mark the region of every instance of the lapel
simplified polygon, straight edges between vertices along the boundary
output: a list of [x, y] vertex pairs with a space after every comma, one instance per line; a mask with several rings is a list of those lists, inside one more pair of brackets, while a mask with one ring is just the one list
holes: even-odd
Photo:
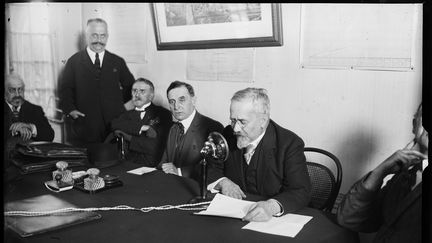
[[200, 131], [199, 130], [201, 122], [201, 118], [202, 118], [201, 114], [196, 111], [195, 117], [193, 119], [190, 126], [184, 135], [183, 143], [182, 143], [180, 148], [179, 149], [180, 154], [179, 161], [185, 161], [185, 160], [189, 154], [190, 153], [183, 153], [183, 147], [189, 148], [193, 142], [193, 138], [196, 136], [195, 134]]
[[[408, 193], [406, 197], [403, 200], [403, 201], [391, 215], [391, 216], [388, 221], [388, 225], [392, 224], [404, 213], [406, 209], [410, 207], [411, 204], [415, 202], [418, 198], [422, 196], [422, 182], [420, 182], [412, 191]], [[421, 199], [422, 198], [418, 199], [421, 200]]]
[[232, 156], [231, 161], [232, 166], [234, 166], [234, 170], [236, 175], [240, 175], [240, 181], [241, 185], [239, 185], [242, 189], [246, 189], [246, 184], [245, 177], [243, 169], [244, 165], [243, 152], [243, 150], [238, 148], [236, 144], [233, 144], [233, 148], [234, 148], [231, 153], [230, 156]]
[[148, 124], [150, 123], [150, 119], [151, 121], [155, 116], [154, 106], [152, 102], [147, 108], [145, 114], [142, 120], [142, 121], [144, 124]]
[[257, 165], [257, 178], [258, 192], [263, 193], [264, 182], [266, 178], [264, 177], [269, 173], [267, 173], [270, 168], [276, 164], [275, 158], [276, 150], [276, 136], [274, 127], [270, 121], [269, 125], [268, 125], [264, 135], [257, 147], [258, 151], [255, 151], [254, 155], [258, 156], [257, 161], [256, 159]]

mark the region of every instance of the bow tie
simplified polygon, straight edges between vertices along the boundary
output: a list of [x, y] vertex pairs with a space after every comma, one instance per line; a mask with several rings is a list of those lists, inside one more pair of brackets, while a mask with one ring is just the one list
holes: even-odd
[[145, 112], [147, 108], [139, 109], [141, 108], [135, 108], [135, 110], [141, 112]]

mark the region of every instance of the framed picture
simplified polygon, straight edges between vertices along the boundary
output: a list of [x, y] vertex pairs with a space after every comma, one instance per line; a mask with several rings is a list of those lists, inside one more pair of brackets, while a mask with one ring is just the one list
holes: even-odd
[[159, 50], [197, 49], [218, 48], [248, 47], [279, 46], [283, 45], [282, 36], [281, 12], [279, 4], [249, 3], [238, 3], [234, 4], [216, 3], [152, 3], [152, 10], [157, 48]]

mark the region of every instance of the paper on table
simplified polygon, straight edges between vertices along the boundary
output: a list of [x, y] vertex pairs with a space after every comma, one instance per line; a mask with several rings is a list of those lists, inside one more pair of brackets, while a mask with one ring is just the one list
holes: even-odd
[[145, 167], [140, 167], [126, 172], [129, 173], [139, 175], [140, 175], [151, 172], [157, 169], [152, 167], [147, 167], [143, 166]]
[[281, 217], [274, 217], [270, 220], [266, 222], [251, 222], [243, 227], [242, 229], [247, 229], [256, 231], [264, 233], [279, 235], [291, 237], [295, 237], [300, 231], [306, 223], [312, 219], [312, 216], [307, 216], [295, 214], [287, 214]]
[[230, 197], [217, 193], [214, 198], [206, 210], [195, 213], [195, 214], [200, 215], [206, 215], [217, 216], [237, 218], [241, 219], [245, 216], [248, 211], [250, 207], [255, 202], [249, 201], [241, 200]]

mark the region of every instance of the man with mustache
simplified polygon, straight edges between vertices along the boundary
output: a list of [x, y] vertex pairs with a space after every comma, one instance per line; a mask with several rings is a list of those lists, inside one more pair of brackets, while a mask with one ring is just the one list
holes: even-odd
[[128, 145], [126, 149], [126, 159], [136, 163], [140, 163], [150, 167], [155, 167], [160, 160], [163, 152], [165, 143], [169, 129], [172, 123], [171, 113], [166, 109], [160, 106], [155, 105], [152, 103], [154, 96], [154, 86], [152, 82], [143, 78], [138, 78], [132, 86], [132, 102], [135, 108], [122, 114], [113, 120], [111, 126], [116, 136], [123, 136]]
[[54, 137], [54, 132], [52, 128], [44, 114], [42, 107], [32, 104], [24, 99], [25, 84], [20, 76], [16, 74], [10, 74], [5, 77], [5, 91], [4, 114], [4, 139], [7, 140], [13, 137], [18, 138], [18, 140], [27, 141], [52, 141]]
[[295, 211], [306, 206], [310, 199], [311, 185], [307, 170], [304, 152], [304, 141], [294, 133], [283, 128], [270, 119], [270, 102], [266, 90], [259, 88], [246, 88], [235, 93], [231, 99], [230, 112], [231, 125], [227, 126], [223, 133], [227, 140], [230, 150], [228, 159], [224, 162], [218, 161], [209, 161], [209, 181], [214, 182], [207, 186], [209, 190], [216, 190], [225, 195], [239, 199], [247, 198], [246, 193], [258, 195], [266, 199], [251, 206], [243, 220], [248, 221], [268, 221], [274, 216], [278, 216]]
[[188, 83], [177, 81], [173, 81], [167, 89], [167, 96], [170, 110], [176, 122], [170, 129], [166, 146], [164, 153], [158, 168], [162, 169], [165, 173], [178, 175], [195, 179], [201, 182], [200, 167], [199, 163], [202, 158], [200, 151], [211, 132], [221, 132], [223, 128], [222, 124], [214, 120], [199, 113], [195, 108], [196, 98], [193, 87]]
[[107, 23], [102, 19], [96, 18], [88, 20], [86, 30], [86, 37], [87, 45], [86, 49], [79, 52], [70, 57], [66, 64], [62, 78], [59, 84], [60, 107], [67, 116], [72, 118], [70, 126], [70, 130], [67, 135], [70, 143], [77, 146], [85, 146], [91, 144], [103, 143], [110, 131], [110, 121], [124, 112], [133, 108], [130, 100], [131, 96], [131, 87], [135, 80], [123, 59], [105, 49], [109, 35], [108, 34]]
[[[343, 226], [355, 231], [370, 233], [376, 232], [375, 237], [373, 242], [390, 242], [394, 243], [398, 242], [402, 243], [409, 242], [422, 242], [422, 217], [430, 216], [422, 213], [422, 176], [428, 174], [423, 172], [430, 169], [428, 165], [428, 133], [422, 125], [422, 106], [420, 105], [413, 119], [413, 129], [414, 139], [403, 148], [398, 150], [353, 185], [342, 201], [338, 209], [337, 216], [338, 223]], [[384, 180], [388, 176], [392, 178], [385, 183]]]

